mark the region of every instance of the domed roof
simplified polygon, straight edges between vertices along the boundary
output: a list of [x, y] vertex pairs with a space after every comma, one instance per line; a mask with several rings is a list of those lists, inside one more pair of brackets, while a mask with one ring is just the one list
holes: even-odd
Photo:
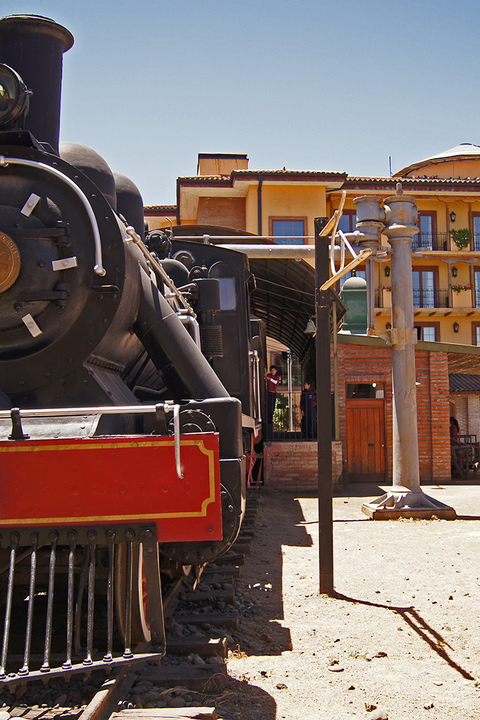
[[469, 143], [462, 143], [452, 148], [418, 162], [412, 164], [395, 173], [394, 176], [407, 176], [412, 172], [421, 168], [433, 165], [452, 161], [454, 159], [465, 160], [467, 159], [480, 160], [480, 146]]
[[352, 276], [345, 281], [342, 288], [342, 291], [349, 290], [365, 290], [367, 286], [366, 280], [362, 277]]

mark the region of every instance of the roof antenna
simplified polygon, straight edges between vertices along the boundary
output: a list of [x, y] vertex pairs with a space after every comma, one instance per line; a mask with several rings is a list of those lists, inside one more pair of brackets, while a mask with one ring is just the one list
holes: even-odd
[[392, 177], [392, 157], [390, 156], [388, 156], [389, 168], [389, 176]]

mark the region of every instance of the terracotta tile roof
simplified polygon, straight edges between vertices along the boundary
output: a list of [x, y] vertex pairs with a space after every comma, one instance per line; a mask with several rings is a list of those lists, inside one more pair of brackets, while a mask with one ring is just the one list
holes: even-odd
[[347, 177], [347, 173], [335, 171], [324, 171], [302, 170], [288, 170], [285, 168], [282, 169], [268, 170], [251, 170], [247, 169], [243, 170], [236, 170], [231, 174], [238, 175], [256, 175], [260, 174], [267, 175], [288, 175], [323, 176], [331, 176], [339, 178], [343, 177]]
[[264, 178], [275, 177], [289, 179], [295, 177], [324, 180], [344, 181], [343, 188], [348, 189], [358, 185], [382, 186], [394, 189], [397, 183], [401, 182], [406, 186], [414, 186], [418, 187], [427, 186], [460, 186], [475, 189], [480, 185], [480, 177], [470, 178], [441, 178], [433, 176], [415, 177], [385, 177], [353, 176], [340, 172], [301, 171], [287, 170], [235, 170], [229, 175], [221, 175], [183, 176], [178, 178], [178, 184], [194, 183], [199, 184], [209, 184], [213, 183], [229, 185], [234, 180], [263, 175]]
[[193, 176], [182, 176], [178, 177], [177, 182], [189, 181], [205, 181], [212, 182], [212, 181], [229, 183], [230, 179], [230, 175], [197, 175]]
[[156, 212], [175, 213], [177, 210], [177, 205], [151, 205], [143, 207], [145, 211]]
[[459, 177], [453, 178], [445, 178], [434, 176], [412, 177], [404, 177], [396, 176], [388, 178], [384, 177], [352, 176], [348, 176], [345, 185], [352, 183], [382, 183], [391, 185], [395, 185], [399, 182], [410, 185], [419, 184], [427, 184], [431, 183], [438, 184], [480, 184], [480, 177], [470, 178], [471, 177], [463, 178]]
[[480, 375], [475, 375], [455, 373], [449, 373], [449, 389], [451, 393], [459, 392], [472, 393], [480, 393]]
[[228, 183], [232, 180], [262, 175], [265, 177], [303, 177], [307, 178], [332, 179], [339, 181], [347, 178], [347, 173], [343, 172], [331, 172], [303, 170], [288, 170], [284, 169], [268, 170], [258, 170], [242, 169], [232, 171], [231, 174], [221, 175], [210, 175], [182, 176], [178, 178], [178, 183], [194, 182], [198, 183], [207, 182]]

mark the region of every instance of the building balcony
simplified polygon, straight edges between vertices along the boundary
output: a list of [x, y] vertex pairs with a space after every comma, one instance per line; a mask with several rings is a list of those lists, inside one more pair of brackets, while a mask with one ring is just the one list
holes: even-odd
[[412, 251], [420, 250], [446, 251], [450, 250], [453, 252], [470, 251], [470, 250], [478, 252], [480, 251], [480, 233], [473, 233], [473, 242], [468, 246], [461, 250], [453, 243], [449, 242], [450, 238], [448, 232], [442, 232], [434, 233], [431, 232], [427, 233], [420, 233], [415, 236], [412, 242]]
[[421, 289], [423, 290], [413, 289], [413, 302], [414, 308], [448, 308], [450, 305], [449, 291], [446, 289]]
[[[446, 232], [433, 233], [434, 232], [420, 233], [415, 236], [412, 243], [412, 250], [425, 250], [444, 251], [448, 250], [448, 246], [449, 234]], [[479, 250], [480, 248], [480, 235], [479, 237]]]
[[[421, 290], [415, 289], [413, 292], [413, 302], [414, 308], [449, 308], [451, 305], [448, 289], [425, 289]], [[391, 308], [391, 292], [379, 287], [375, 288], [375, 308]], [[480, 293], [477, 298], [477, 302], [480, 301]]]

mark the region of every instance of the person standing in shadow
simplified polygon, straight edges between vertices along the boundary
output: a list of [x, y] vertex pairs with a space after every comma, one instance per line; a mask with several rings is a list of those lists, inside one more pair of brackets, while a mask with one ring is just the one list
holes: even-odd
[[317, 434], [317, 418], [316, 395], [315, 387], [311, 381], [305, 381], [304, 388], [301, 394], [300, 403], [301, 416], [302, 436], [309, 439], [315, 438]]
[[273, 432], [273, 419], [276, 403], [276, 397], [277, 387], [280, 382], [280, 377], [278, 374], [277, 366], [271, 364], [269, 371], [266, 375], [267, 405], [267, 414], [268, 436], [272, 438]]

